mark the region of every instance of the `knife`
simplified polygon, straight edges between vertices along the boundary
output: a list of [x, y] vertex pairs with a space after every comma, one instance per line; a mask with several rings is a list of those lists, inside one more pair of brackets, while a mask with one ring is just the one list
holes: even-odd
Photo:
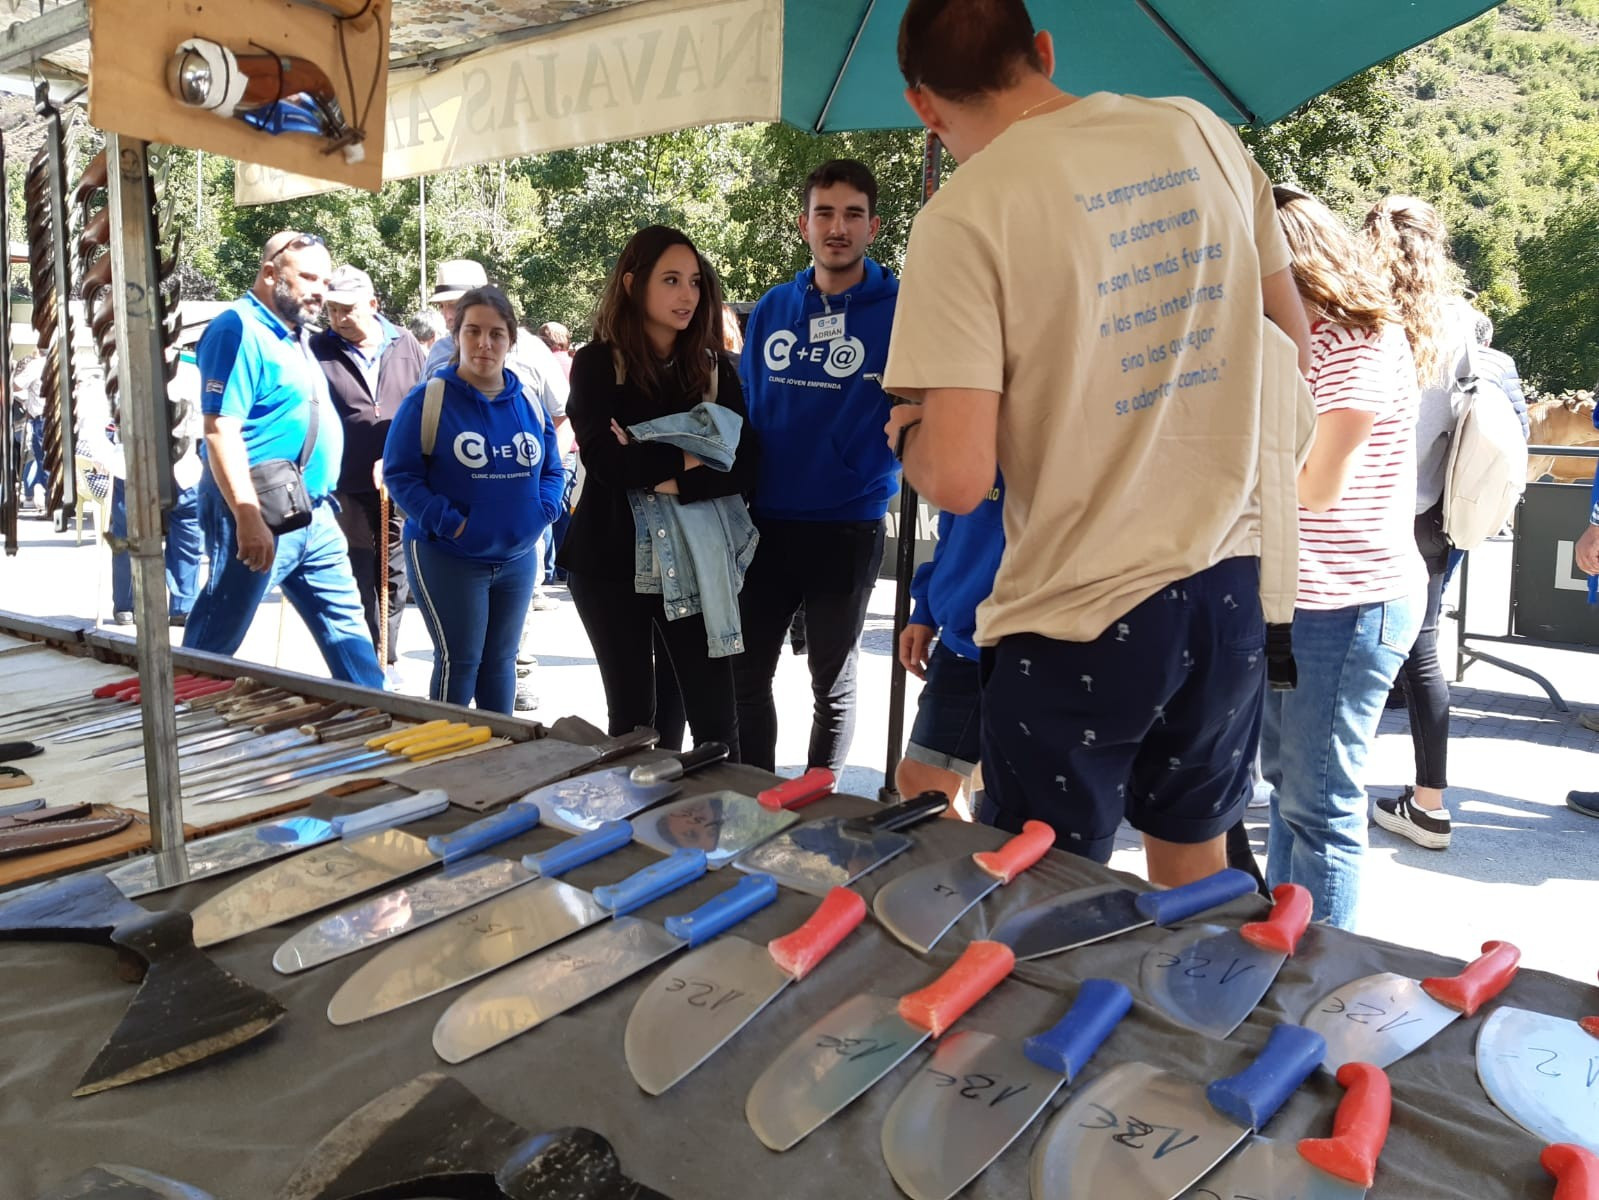
[[1007, 883], [1040, 860], [1054, 843], [1055, 830], [1042, 821], [1027, 821], [1022, 830], [998, 849], [926, 865], [895, 879], [877, 891], [872, 907], [880, 923], [897, 939], [925, 955], [964, 914], [997, 887]]
[[1504, 1005], [1487, 1016], [1477, 1037], [1475, 1056], [1477, 1072], [1486, 1094], [1499, 1109], [1526, 1130], [1548, 1143], [1575, 1143], [1599, 1154], [1599, 1031], [1599, 1017], [1580, 1022]]
[[977, 1031], [958, 1031], [942, 1040], [928, 1063], [905, 1087], [888, 1111], [881, 1134], [883, 1157], [897, 1185], [913, 1200], [949, 1200], [998, 1158], [1049, 1105], [1060, 1088], [1072, 1082], [1131, 1007], [1132, 995], [1124, 985], [1104, 979], [1087, 979], [1080, 986], [1073, 1005], [1056, 1027], [1020, 1042]]
[[1345, 1062], [1362, 1061], [1386, 1068], [1420, 1046], [1461, 1016], [1473, 1016], [1481, 1005], [1500, 993], [1515, 978], [1520, 951], [1507, 941], [1489, 941], [1482, 946], [1483, 954], [1456, 977], [1418, 980], [1390, 973], [1376, 974], [1344, 984], [1315, 1004], [1303, 1023], [1326, 1038], [1328, 1050], [1323, 1067], [1334, 1074]]
[[252, 826], [207, 837], [168, 850], [151, 853], [112, 868], [105, 874], [126, 897], [132, 898], [165, 890], [185, 883], [276, 859], [332, 840], [338, 834], [329, 822], [313, 817], [299, 816]]
[[840, 886], [832, 890], [802, 926], [762, 947], [731, 934], [699, 948], [659, 976], [642, 992], [631, 1013], [624, 1036], [624, 1055], [632, 1075], [643, 1090], [655, 1096], [673, 1086], [714, 1054], [794, 982], [804, 978], [865, 918], [866, 905], [858, 894]]
[[832, 792], [836, 777], [828, 768], [818, 767], [763, 791], [754, 797], [732, 790], [722, 790], [672, 801], [633, 819], [635, 840], [668, 855], [683, 847], [704, 851], [710, 870], [719, 869], [747, 850], [783, 831], [800, 819], [795, 810]]
[[[459, 1063], [486, 1051], [603, 992], [679, 950], [699, 945], [774, 901], [778, 886], [769, 876], [749, 875], [705, 904], [667, 920], [664, 927], [635, 917], [621, 916], [604, 926], [485, 980], [457, 999], [441, 1016], [433, 1032], [433, 1048], [446, 1062]], [[707, 869], [705, 854], [697, 850], [681, 850], [672, 857], [697, 861], [700, 873]]]
[[1095, 942], [1154, 924], [1164, 927], [1256, 890], [1255, 882], [1247, 873], [1229, 868], [1195, 882], [1172, 889], [1142, 892], [1112, 885], [1081, 890], [1054, 897], [1007, 916], [994, 929], [992, 937], [1011, 946], [1022, 962]]
[[[213, 768], [248, 759], [261, 760], [281, 750], [317, 743], [321, 735], [348, 728], [387, 714], [376, 708], [345, 709], [338, 705], [296, 704], [256, 725], [230, 726], [227, 732], [179, 751], [179, 770], [193, 778]], [[110, 765], [120, 769], [133, 769], [143, 764], [141, 755]]]
[[1555, 1144], [1545, 1147], [1540, 1156], [1540, 1163], [1557, 1181], [1553, 1200], [1599, 1200], [1599, 1156], [1583, 1147], [1571, 1144]]
[[610, 917], [633, 910], [700, 877], [704, 865], [688, 856], [673, 856], [591, 894], [561, 882], [554, 877], [611, 852], [631, 841], [631, 827], [617, 821], [540, 854], [526, 856], [521, 865], [536, 878], [498, 897], [476, 905], [394, 944], [372, 957], [346, 980], [328, 1005], [328, 1019], [335, 1025], [347, 1024], [414, 1003], [486, 975]]
[[265, 773], [298, 762], [324, 761], [354, 752], [355, 748], [334, 744], [358, 737], [366, 737], [389, 729], [393, 723], [392, 716], [373, 708], [352, 711], [343, 717], [293, 728], [200, 754], [186, 763], [180, 759], [179, 769], [186, 783], [197, 784], [195, 795], [201, 795], [199, 788], [222, 785], [224, 780], [238, 781], [237, 777]]
[[947, 971], [931, 985], [897, 999], [863, 993], [840, 1005], [800, 1035], [771, 1063], [753, 1085], [746, 1101], [746, 1118], [759, 1139], [774, 1151], [789, 1149], [875, 1084], [931, 1037], [937, 1038], [1008, 975], [1016, 960], [1008, 947], [991, 941], [973, 941]]
[[1311, 917], [1311, 894], [1300, 885], [1289, 883], [1274, 889], [1275, 905], [1266, 921], [1249, 923], [1234, 931], [1205, 924], [1173, 935], [1144, 954], [1140, 974], [1143, 991], [1163, 1013], [1182, 1026], [1224, 1040], [1248, 1017], [1269, 989], [1286, 959], [1294, 953]]
[[546, 785], [527, 794], [522, 800], [539, 806], [547, 824], [573, 834], [591, 831], [608, 821], [624, 820], [681, 790], [680, 779], [686, 774], [726, 759], [730, 749], [721, 742], [710, 742], [691, 750], [639, 767], [618, 766], [587, 773]]
[[[265, 734], [275, 733], [300, 725], [314, 723], [342, 712], [342, 705], [316, 703], [289, 697], [277, 703], [256, 708], [219, 712], [202, 724], [192, 727], [177, 739], [180, 763], [209, 751]], [[129, 751], [143, 751], [142, 740], [119, 743], [96, 751], [85, 758], [103, 757]], [[113, 769], [131, 769], [140, 766], [144, 760], [141, 752], [108, 764]]]
[[[84, 740], [140, 725], [143, 721], [141, 692], [123, 693], [121, 707], [132, 710], [119, 715], [102, 717], [90, 722], [58, 726], [43, 734], [47, 740], [64, 744]], [[233, 685], [229, 680], [197, 680], [176, 686], [174, 692], [175, 716], [200, 712], [213, 706], [216, 699], [228, 693]]]
[[[292, 859], [271, 865], [203, 901], [192, 913], [196, 946], [209, 946], [310, 913], [426, 869], [442, 861], [421, 838], [390, 826], [312, 849]], [[395, 803], [427, 815], [443, 811], [449, 800], [442, 790], [431, 790]], [[497, 838], [507, 838], [519, 831], [515, 821], [503, 821], [500, 816], [486, 819]]]
[[1258, 1057], [1244, 1071], [1204, 1086], [1140, 1062], [1123, 1062], [1076, 1092], [1046, 1131], [1030, 1159], [1032, 1200], [1086, 1200], [1113, 1195], [1118, 1200], [1174, 1200], [1269, 1119], [1320, 1062], [1327, 1046], [1319, 1034], [1285, 1022], [1274, 1027]]
[[834, 817], [801, 823], [741, 855], [733, 864], [739, 870], [772, 874], [781, 885], [824, 897], [835, 887], [846, 887], [911, 847], [914, 841], [900, 832], [941, 814], [948, 809], [948, 798], [943, 792], [930, 791], [868, 815], [848, 818]]
[[1334, 1136], [1327, 1139], [1301, 1139], [1296, 1145], [1255, 1135], [1225, 1163], [1184, 1194], [1182, 1200], [1211, 1200], [1215, 1198], [1256, 1197], [1260, 1200], [1362, 1200], [1375, 1178], [1376, 1164], [1387, 1135], [1391, 1113], [1391, 1086], [1381, 1067], [1351, 1062], [1340, 1069], [1336, 1079], [1346, 1090], [1334, 1118]]

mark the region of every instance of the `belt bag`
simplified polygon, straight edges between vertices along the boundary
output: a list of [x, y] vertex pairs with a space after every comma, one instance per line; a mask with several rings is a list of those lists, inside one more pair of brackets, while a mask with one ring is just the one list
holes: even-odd
[[319, 403], [313, 395], [307, 434], [298, 460], [272, 459], [251, 466], [250, 473], [261, 517], [271, 532], [276, 536], [302, 529], [311, 523], [313, 506], [304, 481], [304, 473], [316, 441], [318, 427]]

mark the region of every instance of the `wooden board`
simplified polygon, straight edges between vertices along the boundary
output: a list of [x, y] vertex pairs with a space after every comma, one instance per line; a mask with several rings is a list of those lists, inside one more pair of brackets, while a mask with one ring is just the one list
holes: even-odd
[[[387, 0], [373, 0], [378, 21], [363, 32], [347, 27], [345, 37], [355, 95], [345, 77], [336, 20], [324, 11], [285, 0], [96, 0], [90, 7], [91, 68], [89, 77], [90, 121], [99, 128], [150, 141], [206, 150], [241, 161], [376, 191], [381, 187], [386, 117], [389, 11]], [[275, 53], [306, 59], [318, 65], [334, 84], [347, 121], [366, 130], [364, 161], [349, 164], [342, 153], [324, 154], [325, 142], [305, 134], [265, 134], [238, 120], [183, 105], [170, 94], [166, 80], [168, 63], [179, 44], [193, 36], [213, 40], [239, 53], [252, 53], [252, 42]], [[374, 99], [366, 112], [368, 89]]]

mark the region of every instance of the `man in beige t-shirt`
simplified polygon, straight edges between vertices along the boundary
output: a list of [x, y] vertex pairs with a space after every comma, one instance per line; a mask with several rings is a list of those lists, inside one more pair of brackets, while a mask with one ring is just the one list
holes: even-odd
[[[1034, 30], [1022, 0], [911, 0], [900, 33], [900, 58], [912, 107], [963, 166], [914, 222], [884, 386], [903, 399], [886, 429], [892, 444], [903, 436], [906, 477], [937, 506], [964, 513], [980, 502], [999, 466], [1006, 479], [1006, 553], [976, 629], [985, 665], [984, 777], [994, 824], [1011, 829], [1034, 817], [1054, 825], [1062, 848], [1105, 862], [1124, 814], [1145, 836], [1151, 880], [1177, 885], [1225, 866], [1224, 836], [1248, 797], [1265, 681], [1264, 628], [1258, 594], [1259, 515], [1253, 497], [1258, 463], [1261, 311], [1308, 349], [1308, 333], [1266, 179], [1229, 128], [1208, 113], [1112, 93], [1076, 98], [1052, 85], [1053, 42]], [[1253, 193], [1241, 201], [1211, 150], [1201, 120]]]

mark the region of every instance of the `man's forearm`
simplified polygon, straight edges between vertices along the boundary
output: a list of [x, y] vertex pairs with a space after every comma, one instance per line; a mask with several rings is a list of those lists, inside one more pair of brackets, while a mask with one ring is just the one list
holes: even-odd
[[248, 455], [241, 435], [236, 430], [208, 428], [205, 434], [208, 463], [223, 497], [237, 519], [241, 508], [258, 508], [258, 500], [250, 473]]

